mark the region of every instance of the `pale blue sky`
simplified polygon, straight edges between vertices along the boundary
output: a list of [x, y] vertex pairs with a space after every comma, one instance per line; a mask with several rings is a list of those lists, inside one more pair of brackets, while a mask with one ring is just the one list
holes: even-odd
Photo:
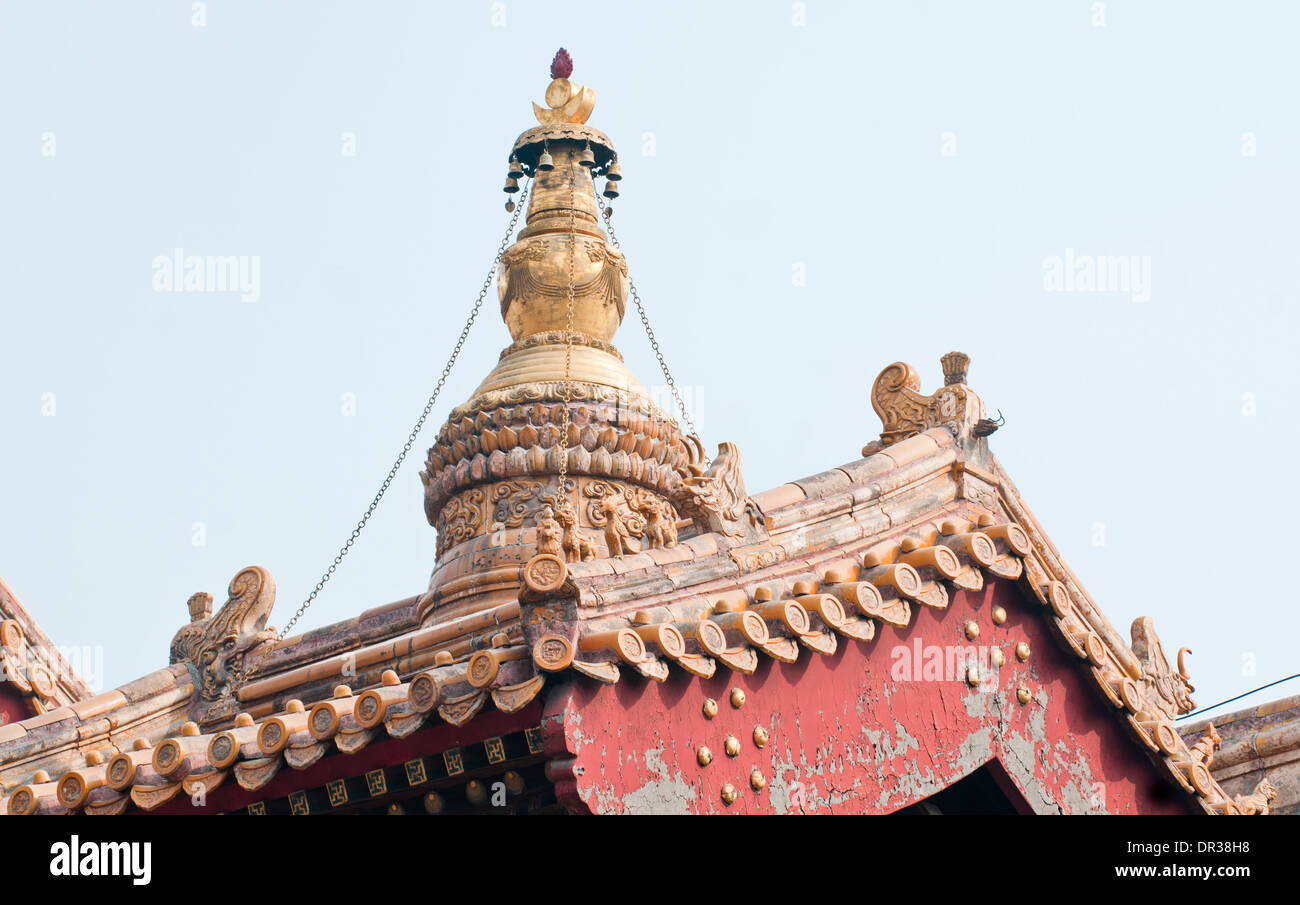
[[[616, 142], [626, 175], [614, 222], [670, 363], [695, 402], [705, 442], [737, 441], [751, 492], [851, 461], [880, 428], [866, 395], [878, 370], [900, 358], [920, 369], [927, 392], [942, 381], [937, 358], [955, 347], [973, 356], [970, 384], [1008, 420], [991, 445], [1086, 586], [1122, 633], [1137, 615], [1152, 614], [1168, 651], [1187, 644], [1201, 705], [1296, 671], [1300, 616], [1278, 572], [1291, 558], [1287, 516], [1300, 503], [1288, 456], [1295, 446], [1300, 144], [1296, 7], [1278, 3], [1108, 2], [1099, 28], [1091, 2], [806, 3], [806, 26], [794, 26], [790, 2], [576, 3], [505, 0], [505, 26], [493, 25], [499, 3], [212, 3], [203, 28], [191, 25], [192, 3], [4, 3], [0, 11], [0, 252], [5, 280], [0, 328], [0, 574], [60, 646], [102, 648], [105, 688], [162, 666], [193, 591], [216, 595], [243, 565], [264, 564], [279, 583], [275, 625], [287, 619], [333, 557], [382, 480], [441, 369], [507, 223], [500, 188], [512, 139], [530, 125], [556, 47], [571, 49], [577, 81], [599, 92], [592, 123]], [[437, 425], [489, 370], [509, 336], [495, 313], [495, 290], [424, 435], [350, 557], [299, 627], [316, 627], [425, 589], [435, 553], [417, 472]], [[179, 247], [193, 254], [258, 256], [261, 295], [153, 292], [151, 262]], [[1044, 291], [1043, 259], [1066, 252], [1150, 259], [1150, 300], [1117, 293]], [[648, 386], [662, 382], [634, 315], [615, 340]], [[342, 133], [356, 134], [356, 157], [341, 154]], [[341, 415], [341, 394], [355, 393], [356, 416]], [[1300, 691], [1293, 682], [1255, 700]]]

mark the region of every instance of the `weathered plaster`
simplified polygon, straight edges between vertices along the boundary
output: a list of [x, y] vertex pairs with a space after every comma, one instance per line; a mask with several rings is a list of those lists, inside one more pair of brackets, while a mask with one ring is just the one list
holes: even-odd
[[[641, 680], [627, 669], [617, 685], [573, 684], [562, 687], [547, 712], [562, 714], [567, 751], [574, 756], [575, 794], [560, 797], [571, 809], [605, 813], [891, 813], [927, 797], [994, 761], [1033, 811], [1041, 813], [1187, 812], [1189, 808], [1119, 725], [1111, 706], [1093, 690], [1078, 660], [1058, 645], [1034, 601], [1012, 585], [993, 580], [982, 592], [955, 592], [946, 612], [917, 607], [911, 625], [902, 631], [880, 626], [876, 640], [864, 645], [841, 640], [837, 653], [825, 658], [805, 649], [794, 665], [765, 660], [750, 677], [720, 669], [709, 681], [692, 677], [675, 668], [663, 685]], [[895, 648], [916, 643], [953, 650], [962, 665], [971, 657], [962, 626], [973, 618], [981, 628], [978, 644], [988, 681], [972, 688], [961, 674], [921, 679], [918, 674], [894, 675]], [[1002, 669], [991, 669], [986, 652], [995, 645], [1007, 656]], [[995, 601], [1008, 609], [1007, 623], [996, 626], [988, 614]], [[1031, 660], [1021, 664], [1012, 651], [1021, 639], [1031, 644]], [[733, 805], [724, 805], [719, 794], [725, 782], [741, 793]], [[719, 703], [716, 719], [705, 719], [700, 706], [710, 696]], [[723, 747], [729, 733], [741, 742], [740, 755], [728, 758]], [[752, 730], [761, 724], [771, 736], [765, 748], [755, 746]], [[736, 710], [728, 701], [732, 687], [745, 691], [745, 706]], [[702, 767], [695, 758], [701, 744], [713, 751], [713, 763]], [[765, 777], [767, 787], [755, 792], [748, 779], [755, 768]], [[1031, 703], [1020, 705], [1015, 691], [1021, 683], [1031, 688]]]

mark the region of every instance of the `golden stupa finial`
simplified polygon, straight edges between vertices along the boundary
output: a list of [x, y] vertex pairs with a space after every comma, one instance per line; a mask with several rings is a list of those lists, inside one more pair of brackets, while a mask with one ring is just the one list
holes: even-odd
[[568, 79], [573, 70], [573, 61], [565, 48], [560, 48], [553, 59], [550, 69], [551, 81], [545, 93], [545, 99], [549, 109], [533, 103], [535, 116], [540, 124], [585, 123], [593, 110], [596, 97], [594, 90], [575, 84]]

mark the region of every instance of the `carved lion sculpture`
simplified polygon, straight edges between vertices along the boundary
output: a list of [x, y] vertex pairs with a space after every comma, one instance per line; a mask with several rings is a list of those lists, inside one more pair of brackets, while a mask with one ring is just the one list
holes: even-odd
[[600, 501], [600, 510], [604, 524], [604, 534], [608, 555], [612, 557], [634, 552], [630, 541], [631, 531], [621, 510], [619, 500], [607, 497]]
[[583, 530], [578, 525], [576, 512], [569, 506], [564, 506], [555, 512], [555, 517], [562, 527], [563, 533], [562, 545], [567, 562], [575, 562], [595, 559], [597, 554], [594, 546]]
[[640, 488], [633, 488], [628, 495], [628, 501], [630, 508], [641, 516], [644, 522], [642, 536], [652, 549], [677, 546], [677, 539], [675, 526], [676, 514], [671, 504], [652, 493]]
[[1247, 796], [1237, 796], [1234, 800], [1244, 815], [1268, 815], [1270, 811], [1270, 805], [1278, 792], [1266, 776], [1256, 787], [1253, 793]]

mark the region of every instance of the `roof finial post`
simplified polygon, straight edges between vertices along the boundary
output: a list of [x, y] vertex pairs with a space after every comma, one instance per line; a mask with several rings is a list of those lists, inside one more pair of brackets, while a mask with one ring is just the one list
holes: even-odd
[[[594, 557], [612, 557], [676, 545], [682, 506], [697, 505], [682, 489], [685, 477], [707, 477], [692, 488], [705, 497], [721, 477], [692, 473], [695, 458], [673, 417], [659, 408], [611, 343], [627, 311], [630, 284], [626, 259], [601, 226], [595, 179], [618, 183], [617, 154], [609, 137], [587, 124], [596, 92], [572, 83], [573, 60], [563, 48], [551, 62], [544, 106], [532, 105], [539, 123], [519, 135], [507, 156], [507, 179], [530, 178], [524, 226], [501, 255], [496, 277], [502, 317], [514, 340], [468, 401], [453, 409], [429, 453], [423, 474], [425, 515], [438, 531], [437, 563], [429, 586], [433, 592], [460, 574], [454, 563], [490, 533], [491, 547], [474, 553], [476, 570], [492, 564], [532, 563], [530, 589], [569, 587], [550, 574], [566, 555], [576, 564]], [[434, 594], [419, 606], [422, 621], [435, 617], [444, 601]], [[721, 488], [743, 499], [738, 466]]]
[[565, 123], [585, 123], [593, 110], [596, 96], [592, 89], [574, 84], [569, 79], [573, 71], [573, 61], [566, 49], [560, 48], [550, 66], [551, 83], [547, 87], [545, 98], [548, 108], [533, 103], [534, 111], [537, 121], [543, 125]]
[[969, 356], [959, 351], [953, 351], [941, 356], [941, 364], [945, 379], [945, 387], [957, 384], [965, 384], [969, 366], [971, 360]]

